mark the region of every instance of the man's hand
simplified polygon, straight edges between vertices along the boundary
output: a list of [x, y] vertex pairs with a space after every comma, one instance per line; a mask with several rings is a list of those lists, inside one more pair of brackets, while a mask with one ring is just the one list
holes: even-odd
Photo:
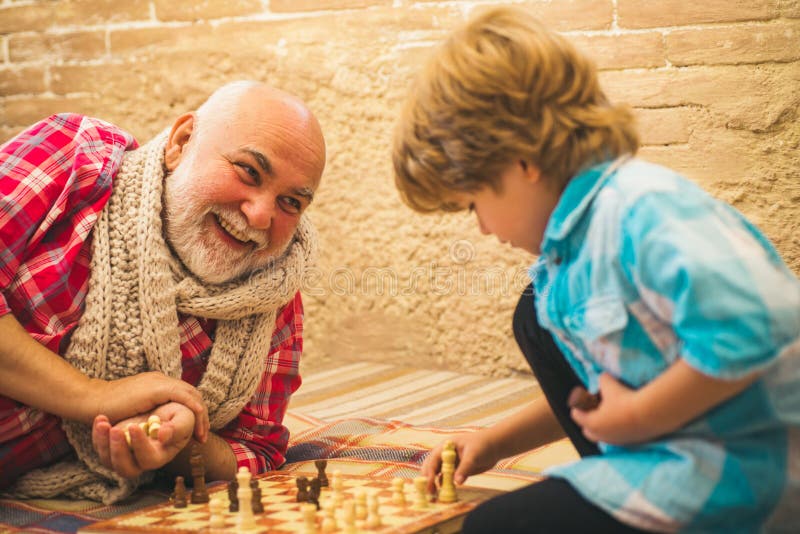
[[[476, 431], [478, 432], [458, 434], [447, 439], [454, 443], [457, 455], [457, 462], [454, 474], [454, 482], [459, 485], [463, 484], [469, 476], [483, 472], [493, 467], [501, 458], [496, 455], [487, 430]], [[429, 493], [435, 493], [436, 479], [441, 469], [441, 454], [444, 443], [443, 441], [430, 451], [421, 468], [421, 475], [428, 478], [428, 489]]]
[[[120, 422], [112, 427], [107, 416], [102, 415], [96, 416], [92, 429], [92, 441], [101, 463], [126, 478], [133, 478], [144, 472], [160, 468], [172, 460], [189, 442], [195, 422], [194, 413], [183, 405], [172, 401], [151, 412], [161, 418], [161, 425], [155, 438], [148, 437], [138, 423], [146, 421], [150, 413], [137, 416]], [[130, 433], [131, 443], [129, 447], [124, 434], [126, 430]]]
[[86, 400], [87, 408], [94, 415], [101, 414], [107, 417], [109, 421], [113, 422], [147, 413], [169, 402], [178, 402], [194, 412], [194, 436], [201, 444], [207, 440], [210, 426], [206, 407], [198, 390], [186, 382], [172, 378], [158, 372], [147, 372], [112, 381], [90, 380], [90, 391]]

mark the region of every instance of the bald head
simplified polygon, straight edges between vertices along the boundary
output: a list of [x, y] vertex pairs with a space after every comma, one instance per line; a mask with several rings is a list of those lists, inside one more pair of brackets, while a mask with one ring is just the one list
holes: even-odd
[[166, 179], [165, 197], [167, 236], [178, 256], [195, 275], [208, 282], [221, 283], [262, 267], [284, 252], [291, 242], [303, 212], [312, 201], [325, 165], [325, 144], [319, 123], [307, 106], [296, 96], [258, 82], [243, 81], [225, 85], [214, 93], [193, 113], [184, 114], [176, 120], [168, 139], [165, 151], [165, 165], [171, 173]]

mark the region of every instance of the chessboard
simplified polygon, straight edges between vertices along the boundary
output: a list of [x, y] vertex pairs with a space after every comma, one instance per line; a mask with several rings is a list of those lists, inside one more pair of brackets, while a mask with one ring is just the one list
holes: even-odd
[[[450, 504], [431, 502], [423, 509], [415, 505], [415, 491], [410, 479], [404, 486], [407, 505], [394, 505], [392, 479], [386, 478], [341, 474], [343, 489], [346, 499], [354, 498], [359, 492], [377, 496], [380, 507], [381, 527], [368, 529], [362, 524], [358, 526], [358, 532], [393, 533], [434, 533], [445, 534], [459, 532], [465, 515], [483, 501], [498, 494], [496, 490], [464, 486], [457, 487], [458, 501]], [[189, 504], [184, 508], [176, 508], [171, 502], [157, 505], [82, 528], [79, 533], [107, 533], [130, 532], [165, 533], [200, 532], [246, 532], [237, 528], [238, 512], [228, 512], [228, 489], [222, 485], [208, 489], [210, 499], [221, 499], [224, 503], [224, 527], [211, 528], [209, 504]], [[300, 506], [306, 503], [296, 502], [297, 488], [296, 475], [274, 471], [255, 476], [262, 494], [263, 513], [255, 514], [256, 527], [246, 533], [304, 533], [306, 528]], [[331, 503], [331, 488], [323, 488], [319, 501], [322, 508]], [[317, 531], [321, 533], [326, 510], [316, 511]], [[336, 512], [338, 532], [344, 532], [345, 525], [340, 512]]]

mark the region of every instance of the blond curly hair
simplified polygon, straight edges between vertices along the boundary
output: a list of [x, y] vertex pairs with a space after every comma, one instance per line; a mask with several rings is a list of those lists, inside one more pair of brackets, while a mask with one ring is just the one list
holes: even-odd
[[453, 201], [454, 193], [473, 192], [488, 186], [497, 190], [499, 173], [515, 160], [524, 160], [537, 166], [548, 180], [554, 180], [561, 188], [583, 168], [626, 153], [634, 154], [640, 146], [632, 115], [627, 107], [612, 105], [600, 88], [594, 64], [560, 35], [547, 29], [526, 10], [518, 7], [497, 7], [484, 12], [453, 33], [435, 52], [412, 86], [396, 129], [393, 151], [396, 184], [404, 201], [419, 212], [454, 211], [463, 208]]

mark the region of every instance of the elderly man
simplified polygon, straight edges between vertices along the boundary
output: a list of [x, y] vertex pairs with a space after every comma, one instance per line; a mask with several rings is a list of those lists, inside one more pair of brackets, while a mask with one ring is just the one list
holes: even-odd
[[[0, 147], [0, 242], [0, 370], [0, 487], [17, 496], [73, 496], [113, 502], [129, 494], [158, 469], [189, 475], [189, 445], [202, 444], [209, 479], [232, 478], [239, 465], [257, 473], [283, 464], [289, 433], [282, 423], [289, 397], [299, 386], [298, 362], [302, 347], [302, 306], [299, 288], [316, 250], [315, 232], [303, 215], [317, 189], [325, 163], [325, 145], [318, 121], [298, 98], [256, 82], [236, 82], [220, 88], [195, 112], [181, 115], [172, 126], [138, 149], [131, 135], [106, 122], [73, 114], [55, 115], [35, 125]], [[136, 424], [155, 413], [163, 422], [152, 438]]]

